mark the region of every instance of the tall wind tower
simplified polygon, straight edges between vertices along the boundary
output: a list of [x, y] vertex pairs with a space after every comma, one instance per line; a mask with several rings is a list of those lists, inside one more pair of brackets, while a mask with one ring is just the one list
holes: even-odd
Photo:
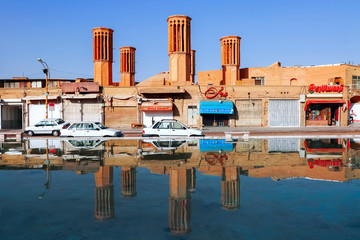
[[133, 47], [121, 47], [120, 50], [120, 66], [121, 80], [120, 85], [123, 86], [134, 86], [135, 84], [135, 77], [134, 79], [135, 73], [135, 50], [137, 50]]
[[181, 15], [174, 15], [167, 18], [168, 26], [168, 47], [169, 61], [170, 83], [173, 85], [191, 85], [193, 82], [190, 77], [191, 67], [191, 25], [190, 27], [191, 18], [187, 16]]
[[221, 53], [223, 73], [223, 85], [235, 85], [236, 81], [240, 79], [240, 69], [239, 71], [240, 63], [240, 42], [241, 38], [238, 36], [225, 36], [220, 39], [221, 43]]
[[113, 30], [108, 28], [99, 27], [92, 30], [93, 36], [93, 50], [94, 72], [94, 82], [98, 82], [100, 86], [105, 86], [112, 85], [112, 74], [113, 52]]

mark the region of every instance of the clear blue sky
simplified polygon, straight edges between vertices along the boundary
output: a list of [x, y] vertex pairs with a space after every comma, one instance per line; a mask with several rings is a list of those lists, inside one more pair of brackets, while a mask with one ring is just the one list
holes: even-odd
[[0, 47], [0, 79], [16, 77], [44, 78], [40, 63], [35, 60], [41, 57], [49, 66], [52, 78], [93, 78], [92, 45], [92, 29], [96, 27], [107, 27], [114, 30], [114, 51], [113, 78], [114, 82], [120, 81], [119, 47], [132, 46], [136, 48], [136, 81], [141, 81], [163, 71], [168, 71], [169, 65], [167, 51], [167, 17], [173, 15], [186, 15], [192, 18], [191, 27], [192, 49], [196, 50], [196, 70], [201, 71], [221, 69], [220, 38], [229, 35], [237, 35], [241, 37], [241, 67], [261, 67], [268, 66], [277, 61], [281, 62], [282, 66], [303, 65], [318, 65], [348, 62], [358, 65], [360, 61], [360, 0], [304, 0], [300, 1], [280, 0], [224, 0], [220, 1], [206, 0], [147, 0], [101, 0], [0, 0], [0, 24], [1, 28]]

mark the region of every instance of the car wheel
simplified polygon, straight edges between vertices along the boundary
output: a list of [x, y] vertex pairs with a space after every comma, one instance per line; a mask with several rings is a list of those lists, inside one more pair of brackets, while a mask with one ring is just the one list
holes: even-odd
[[33, 131], [29, 131], [27, 132], [28, 136], [33, 136], [34, 134], [34, 132]]
[[52, 134], [54, 136], [59, 136], [59, 131], [53, 131]]

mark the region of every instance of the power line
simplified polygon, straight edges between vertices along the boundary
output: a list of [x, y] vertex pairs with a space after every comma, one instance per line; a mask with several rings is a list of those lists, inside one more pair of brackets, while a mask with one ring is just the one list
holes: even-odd
[[64, 73], [70, 74], [78, 76], [85, 76], [83, 75], [93, 77], [93, 75], [80, 73], [69, 72], [55, 69], [50, 69], [50, 71], [52, 71]]

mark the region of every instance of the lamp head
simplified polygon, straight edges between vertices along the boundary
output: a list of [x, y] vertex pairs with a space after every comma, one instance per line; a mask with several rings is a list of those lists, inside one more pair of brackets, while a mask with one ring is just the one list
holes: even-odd
[[41, 64], [43, 62], [41, 58], [37, 58], [37, 62], [38, 60]]

